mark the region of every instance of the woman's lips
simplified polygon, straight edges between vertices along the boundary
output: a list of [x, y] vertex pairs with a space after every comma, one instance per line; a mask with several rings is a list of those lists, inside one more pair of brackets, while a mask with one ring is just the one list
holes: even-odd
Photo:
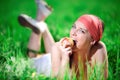
[[73, 40], [74, 44], [75, 47], [77, 42], [76, 40]]

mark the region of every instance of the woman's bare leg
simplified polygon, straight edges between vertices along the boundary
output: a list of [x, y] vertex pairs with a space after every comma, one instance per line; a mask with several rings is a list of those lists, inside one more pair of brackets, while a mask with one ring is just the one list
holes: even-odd
[[[50, 15], [52, 9], [46, 4], [48, 3], [43, 2], [45, 1], [39, 0], [35, 0], [37, 7], [37, 18], [36, 16], [37, 21], [43, 21], [48, 17], [46, 16]], [[46, 25], [46, 30], [42, 33], [45, 47], [46, 53], [50, 53], [51, 51], [51, 49], [53, 45], [55, 42], [49, 30], [48, 31], [48, 27]], [[43, 6], [47, 5], [48, 7], [46, 8]], [[42, 4], [43, 3], [45, 4]]]
[[[44, 21], [51, 12], [51, 10], [47, 10], [46, 8], [44, 8], [44, 5], [40, 2], [40, 0], [35, 0], [37, 6], [37, 16], [36, 16], [36, 19], [37, 21], [40, 22], [40, 21]], [[28, 44], [28, 49], [35, 50], [35, 51], [39, 51], [40, 47], [41, 44], [40, 43], [41, 43], [41, 34], [36, 34], [36, 33], [32, 32], [31, 36]], [[47, 38], [48, 39], [47, 42], [45, 37], [45, 45], [47, 43], [50, 42], [50, 44], [53, 42], [53, 39], [49, 32], [48, 32], [49, 34], [48, 35], [50, 35], [50, 36], [46, 36], [46, 37], [49, 37]], [[28, 55], [29, 57], [36, 57], [38, 55], [30, 51], [28, 51]], [[48, 48], [50, 48], [49, 45], [47, 45], [48, 47], [46, 48], [48, 53]], [[48, 40], [50, 40], [48, 41]], [[44, 10], [45, 9], [45, 10]]]
[[[53, 54], [51, 54], [52, 58], [51, 56], [52, 60], [52, 64], [54, 64], [56, 65], [51, 67], [55, 67], [53, 70], [57, 68], [59, 68], [56, 70], [59, 70], [60, 60], [60, 54], [53, 53], [52, 53], [52, 48], [53, 45], [54, 47], [55, 42], [52, 36], [51, 35], [51, 34], [48, 29], [46, 25], [46, 28], [44, 24], [44, 26], [38, 26], [38, 24], [36, 28], [36, 24], [37, 24], [42, 21], [43, 22], [45, 20], [46, 16], [42, 16], [44, 15], [40, 12], [42, 11], [38, 9], [37, 17], [36, 20], [38, 21], [34, 21], [28, 17], [24, 16], [20, 16], [20, 20], [19, 18], [20, 24], [23, 20], [23, 24], [21, 25], [29, 27], [34, 31], [31, 33], [30, 39], [28, 45], [28, 56], [31, 58], [35, 57], [38, 55], [34, 53], [38, 51], [39, 51], [40, 47], [41, 43], [40, 45], [41, 36], [42, 34], [44, 42], [46, 51], [47, 53], [51, 53]], [[40, 24], [43, 25], [43, 24], [44, 23]]]
[[[52, 63], [52, 75], [55, 76], [58, 72], [60, 67], [61, 61], [60, 59], [61, 58], [61, 55], [58, 53], [58, 54], [55, 53], [55, 51], [57, 52], [59, 52], [57, 51], [57, 47], [55, 46], [55, 42], [47, 26], [46, 26], [46, 30], [42, 33], [43, 39], [44, 40], [45, 50], [46, 50], [46, 53], [51, 53], [51, 63]], [[41, 10], [38, 8], [38, 13], [37, 14], [39, 16], [37, 17], [38, 20], [43, 20], [44, 18], [43, 18], [44, 16], [41, 19], [40, 14], [41, 14]], [[54, 50], [54, 49], [56, 49], [56, 50]], [[53, 48], [55, 48], [53, 49]], [[54, 51], [53, 51], [54, 50]]]
[[[44, 32], [40, 34], [35, 34], [37, 33], [32, 32], [28, 46], [28, 49], [35, 50], [35, 51], [39, 51], [40, 47], [41, 43], [40, 45], [41, 39], [41, 34], [43, 37], [45, 48], [46, 53], [51, 53], [52, 47], [55, 43], [55, 42], [50, 32], [47, 27], [48, 26], [44, 26], [42, 27], [46, 27]], [[36, 55], [36, 54], [30, 51], [29, 51], [28, 55], [29, 53], [29, 57], [35, 57]]]
[[[35, 50], [35, 51], [39, 51], [39, 50], [41, 46], [41, 38], [42, 34], [37, 34], [33, 32], [32, 31], [28, 45], [28, 49]], [[38, 10], [37, 8], [38, 13], [37, 11], [37, 15], [36, 20], [39, 21], [39, 22], [44, 20], [45, 18], [45, 17], [39, 8]], [[30, 58], [37, 57], [37, 54], [31, 51], [28, 51], [28, 55]]]
[[[28, 43], [28, 55], [30, 58], [37, 57], [37, 53], [38, 54], [37, 52], [39, 52], [39, 51], [41, 44], [41, 34], [37, 34], [34, 32], [32, 32]], [[36, 52], [33, 52], [34, 51]]]
[[51, 51], [54, 44], [55, 46], [55, 42], [49, 30], [48, 29], [47, 27], [46, 29], [42, 35], [43, 35], [43, 38], [45, 47], [46, 53], [51, 53]]
[[[45, 44], [48, 43], [49, 40], [51, 46], [51, 43], [53, 43], [54, 41], [48, 30], [45, 31], [45, 28], [46, 28], [46, 24], [43, 22], [51, 12], [51, 9], [49, 7], [46, 7], [48, 5], [44, 4], [45, 2], [43, 0], [35, 0], [37, 5], [37, 16], [36, 16], [36, 21], [31, 18], [29, 16], [23, 14], [18, 17], [18, 20], [19, 20], [20, 24], [23, 26], [25, 26], [31, 28], [33, 32], [31, 33], [30, 39], [28, 44], [28, 52], [27, 52], [29, 57], [31, 58], [33, 57], [36, 57], [37, 56], [37, 54], [34, 54], [39, 51], [40, 48], [41, 33], [43, 33], [45, 31], [46, 36], [47, 35], [46, 37], [48, 37], [48, 38], [45, 38]], [[48, 48], [50, 48], [50, 47], [46, 48], [47, 49], [47, 52], [50, 52], [48, 51]], [[49, 33], [49, 34], [46, 34], [46, 31], [47, 31], [47, 33]], [[40, 25], [39, 27], [38, 25]], [[48, 35], [50, 35], [49, 37]], [[48, 39], [47, 41], [46, 39]], [[41, 22], [41, 21], [43, 21]], [[39, 23], [40, 22], [40, 24]], [[37, 22], [36, 21], [37, 21]], [[37, 27], [36, 26], [37, 26]], [[49, 45], [48, 45], [49, 46]]]
[[[46, 52], [49, 53], [51, 52], [51, 49], [55, 42], [52, 36], [47, 27], [47, 25], [45, 28], [47, 29], [44, 29], [46, 31], [42, 32], [44, 31], [41, 32], [41, 29], [39, 34], [37, 33], [39, 32], [35, 30], [37, 32], [34, 32], [34, 29], [33, 27], [35, 26], [31, 25], [30, 21], [26, 20], [27, 19], [26, 16], [22, 16], [22, 17], [21, 21], [23, 21], [19, 23], [22, 23], [23, 26], [26, 26], [32, 28], [33, 31], [32, 31], [29, 42], [28, 43], [28, 55], [30, 58], [35, 57], [38, 55], [34, 53], [37, 52], [38, 52], [40, 48], [41, 44], [40, 45], [41, 40], [41, 36], [43, 35], [43, 38], [45, 46]], [[38, 3], [37, 4], [38, 8], [37, 11], [37, 15], [36, 20], [39, 22], [44, 21], [46, 18], [50, 13], [46, 14], [42, 13], [45, 11], [42, 11], [40, 7], [42, 5]], [[39, 26], [43, 29], [44, 27], [45, 26]], [[24, 18], [24, 22], [23, 20]], [[41, 33], [42, 33], [41, 35], [40, 32]]]
[[28, 16], [24, 14], [23, 14], [19, 16], [18, 19], [19, 22], [22, 26], [29, 27], [32, 31], [28, 44], [28, 49], [27, 53], [30, 58], [35, 57], [36, 57], [38, 52], [39, 52], [40, 47], [41, 43], [40, 45], [41, 35], [42, 35], [38, 28], [33, 25], [34, 24], [37, 22]]
[[[41, 46], [41, 34], [37, 34], [33, 32], [32, 32], [30, 37], [28, 45], [28, 49], [34, 50], [36, 51], [40, 51], [39, 50]], [[44, 16], [42, 16], [42, 12], [38, 9], [36, 20], [38, 21], [42, 21], [44, 18]], [[30, 58], [37, 57], [37, 54], [32, 52], [33, 51], [30, 51], [28, 50], [28, 55]]]

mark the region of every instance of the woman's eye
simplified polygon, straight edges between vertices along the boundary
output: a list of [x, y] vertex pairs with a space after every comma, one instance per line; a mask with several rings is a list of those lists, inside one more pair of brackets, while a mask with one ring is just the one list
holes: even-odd
[[79, 32], [81, 33], [85, 33], [85, 31], [80, 29]]

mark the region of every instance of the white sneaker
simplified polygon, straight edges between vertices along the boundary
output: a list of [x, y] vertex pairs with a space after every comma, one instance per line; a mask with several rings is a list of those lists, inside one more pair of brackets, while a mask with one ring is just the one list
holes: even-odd
[[31, 28], [35, 33], [39, 34], [41, 31], [42, 33], [46, 30], [47, 24], [46, 23], [42, 21], [40, 22], [39, 22], [24, 14], [21, 14], [18, 18], [19, 23], [23, 26], [25, 26]]
[[52, 8], [43, 0], [35, 0], [36, 4], [37, 4], [39, 9], [43, 12], [44, 16], [46, 17], [50, 15], [52, 11]]

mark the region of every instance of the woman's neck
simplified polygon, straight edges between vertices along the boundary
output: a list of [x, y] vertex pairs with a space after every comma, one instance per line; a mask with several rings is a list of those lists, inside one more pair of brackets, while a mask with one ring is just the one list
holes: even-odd
[[85, 72], [85, 76], [86, 74], [86, 65], [87, 55], [89, 52], [89, 50], [79, 50], [81, 51], [77, 51], [73, 52], [73, 53], [70, 57], [70, 68], [74, 70], [75, 70], [76, 76], [79, 76], [80, 74], [80, 72], [81, 70]]
[[79, 58], [83, 59], [87, 58], [88, 53], [89, 55], [90, 49], [87, 49], [83, 50], [73, 51], [73, 59], [78, 59]]
[[88, 50], [83, 50], [73, 51], [73, 53], [70, 58], [70, 61], [71, 67], [73, 66], [77, 66], [76, 67], [80, 65], [78, 64], [85, 64], [88, 57], [88, 55], [90, 51], [90, 49], [86, 49]]

